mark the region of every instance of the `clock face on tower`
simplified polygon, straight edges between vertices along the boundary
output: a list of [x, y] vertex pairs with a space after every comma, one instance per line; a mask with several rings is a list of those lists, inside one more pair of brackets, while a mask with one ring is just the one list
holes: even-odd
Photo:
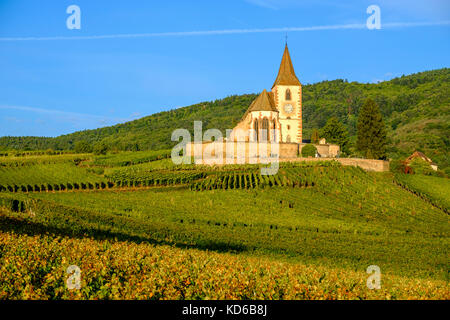
[[292, 113], [293, 111], [293, 106], [290, 104], [285, 104], [284, 107], [284, 111], [288, 114]]

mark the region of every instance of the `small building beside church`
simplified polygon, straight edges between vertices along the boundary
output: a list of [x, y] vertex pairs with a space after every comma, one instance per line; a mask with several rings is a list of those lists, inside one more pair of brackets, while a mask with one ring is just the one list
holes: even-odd
[[416, 151], [412, 154], [407, 158], [406, 158], [404, 162], [407, 167], [410, 163], [412, 161], [417, 158], [421, 159], [429, 164], [431, 168], [435, 171], [437, 171], [438, 167], [436, 163], [435, 163], [428, 157], [423, 153], [419, 151]]

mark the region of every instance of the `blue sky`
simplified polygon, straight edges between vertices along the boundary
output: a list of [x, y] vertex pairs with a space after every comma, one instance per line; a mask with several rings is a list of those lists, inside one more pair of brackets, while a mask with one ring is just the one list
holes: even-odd
[[[0, 135], [23, 135], [52, 136], [119, 123], [161, 111], [225, 97], [233, 94], [256, 93], [270, 88], [275, 78], [283, 51], [286, 32], [280, 30], [284, 28], [304, 28], [322, 26], [364, 25], [368, 16], [365, 9], [373, 3], [381, 8], [382, 30], [369, 30], [365, 28], [343, 28], [318, 30], [288, 31], [288, 44], [297, 75], [303, 84], [339, 78], [362, 82], [376, 82], [407, 74], [449, 66], [450, 38], [450, 1], [444, 0], [412, 1], [394, 0], [369, 1], [293, 0], [164, 1], [42, 0], [0, 0]], [[69, 30], [66, 26], [66, 8], [73, 3], [81, 8], [81, 30]], [[395, 28], [389, 23], [403, 23]], [[429, 22], [436, 25], [420, 25]], [[200, 32], [192, 36], [191, 31]], [[112, 36], [105, 38], [92, 36]]]

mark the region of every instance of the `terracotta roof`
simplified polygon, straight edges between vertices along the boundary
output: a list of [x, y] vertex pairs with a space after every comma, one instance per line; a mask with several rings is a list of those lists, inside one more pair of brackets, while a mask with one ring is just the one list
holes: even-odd
[[300, 82], [295, 74], [292, 62], [290, 56], [288, 48], [286, 44], [282, 59], [277, 77], [272, 87], [272, 88], [276, 85], [301, 85]]
[[268, 92], [264, 89], [258, 97], [252, 102], [247, 110], [244, 115], [242, 119], [245, 119], [249, 112], [258, 111], [266, 111], [279, 112], [276, 108], [274, 99], [273, 94], [272, 92]]
[[408, 163], [413, 159], [418, 157], [422, 159], [431, 164], [435, 165], [435, 163], [429, 158], [426, 155], [419, 151], [415, 151], [414, 153], [407, 158], [406, 158], [405, 162]]

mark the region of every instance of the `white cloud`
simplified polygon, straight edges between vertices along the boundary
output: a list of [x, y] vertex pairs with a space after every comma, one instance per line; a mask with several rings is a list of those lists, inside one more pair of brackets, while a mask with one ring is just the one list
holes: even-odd
[[[187, 36], [199, 36], [218, 35], [235, 34], [258, 33], [291, 32], [319, 31], [328, 30], [365, 29], [367, 28], [365, 23], [360, 24], [351, 24], [329, 25], [320, 26], [298, 27], [261, 28], [247, 29], [232, 29], [216, 30], [194, 31], [167, 32], [157, 33], [120, 34], [84, 36], [75, 36], [69, 37], [65, 36], [45, 37], [6, 37], [0, 38], [0, 41], [43, 41], [66, 40], [84, 40], [107, 39], [132, 38], [160, 37]], [[436, 22], [396, 22], [382, 23], [382, 29], [418, 27], [435, 26], [446, 26], [450, 25], [450, 21], [438, 21]]]

